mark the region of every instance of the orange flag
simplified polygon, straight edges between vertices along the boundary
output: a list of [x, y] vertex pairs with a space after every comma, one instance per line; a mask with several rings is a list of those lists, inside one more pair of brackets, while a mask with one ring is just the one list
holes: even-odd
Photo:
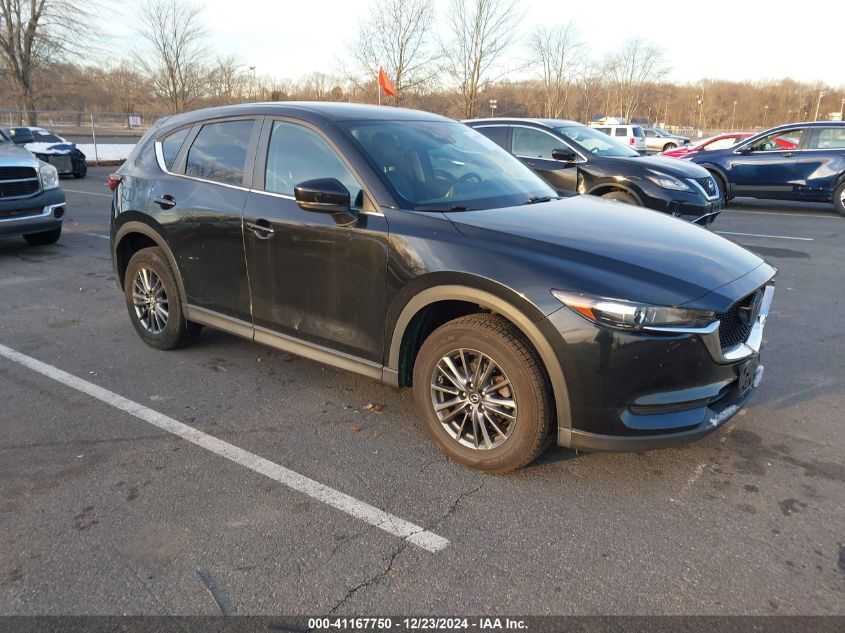
[[382, 67], [380, 65], [379, 70], [378, 79], [378, 83], [381, 88], [386, 95], [393, 96], [397, 96], [397, 92], [394, 88], [387, 76]]

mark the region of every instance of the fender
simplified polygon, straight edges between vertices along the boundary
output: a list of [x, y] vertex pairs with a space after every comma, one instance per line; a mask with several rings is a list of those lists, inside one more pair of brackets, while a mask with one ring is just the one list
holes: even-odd
[[186, 295], [181, 273], [174, 256], [170, 248], [165, 240], [157, 230], [144, 222], [132, 220], [124, 223], [117, 230], [114, 236], [112, 251], [112, 260], [116, 281], [120, 286], [120, 280], [117, 268], [117, 253], [118, 247], [124, 237], [132, 233], [137, 233], [149, 238], [163, 251], [174, 273], [176, 280], [180, 296], [183, 302], [183, 308], [187, 295]]
[[594, 195], [593, 192], [606, 187], [610, 187], [613, 189], [618, 189], [623, 191], [634, 197], [639, 205], [639, 206], [643, 206], [642, 197], [638, 191], [628, 184], [615, 181], [608, 181], [606, 180], [595, 184], [589, 189], [591, 190], [584, 192], [588, 195]]
[[382, 381], [397, 386], [401, 344], [406, 329], [414, 316], [423, 308], [439, 301], [450, 300], [468, 301], [500, 314], [518, 327], [536, 349], [547, 371], [555, 399], [557, 424], [558, 428], [572, 429], [571, 414], [568, 388], [562, 368], [554, 351], [535, 323], [511, 303], [492, 293], [467, 286], [455, 285], [441, 285], [428, 288], [415, 295], [405, 306], [398, 317], [391, 340], [387, 364], [384, 368]]

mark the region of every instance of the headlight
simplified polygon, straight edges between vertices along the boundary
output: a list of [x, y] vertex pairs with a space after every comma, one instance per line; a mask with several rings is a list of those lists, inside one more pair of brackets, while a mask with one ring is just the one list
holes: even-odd
[[58, 173], [55, 167], [47, 163], [42, 163], [39, 168], [39, 171], [43, 190], [47, 190], [57, 188], [59, 187], [59, 178]]
[[712, 312], [673, 307], [657, 306], [620, 300], [599, 298], [558, 290], [552, 290], [552, 294], [569, 308], [592, 322], [622, 329], [635, 330], [654, 328], [698, 328], [707, 326], [713, 322], [716, 315]]
[[678, 191], [688, 191], [692, 189], [689, 186], [680, 180], [671, 176], [664, 174], [659, 174], [659, 173], [646, 176], [650, 181], [660, 187], [666, 189]]

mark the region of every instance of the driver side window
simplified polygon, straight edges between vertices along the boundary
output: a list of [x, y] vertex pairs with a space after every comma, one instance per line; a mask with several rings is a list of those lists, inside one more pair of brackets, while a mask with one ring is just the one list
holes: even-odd
[[363, 194], [362, 187], [331, 146], [318, 134], [312, 130], [301, 125], [276, 120], [273, 125], [268, 149], [264, 189], [269, 192], [293, 196], [295, 185], [305, 181], [320, 178], [334, 178], [341, 182], [349, 191], [353, 207], [358, 208], [363, 204]]
[[780, 151], [788, 151], [797, 149], [800, 144], [803, 131], [802, 129], [796, 129], [781, 131], [768, 135], [757, 141], [751, 146], [752, 151], [757, 152]]
[[558, 139], [542, 131], [521, 127], [513, 127], [513, 154], [528, 158], [539, 158], [553, 160], [552, 152], [555, 149], [565, 148], [565, 144]]

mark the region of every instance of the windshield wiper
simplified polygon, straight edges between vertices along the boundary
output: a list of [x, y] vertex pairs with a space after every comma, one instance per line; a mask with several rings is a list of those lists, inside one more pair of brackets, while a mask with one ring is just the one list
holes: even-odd
[[[549, 196], [532, 196], [523, 204], [532, 204], [548, 202], [553, 198]], [[557, 199], [559, 198], [554, 198]]]

